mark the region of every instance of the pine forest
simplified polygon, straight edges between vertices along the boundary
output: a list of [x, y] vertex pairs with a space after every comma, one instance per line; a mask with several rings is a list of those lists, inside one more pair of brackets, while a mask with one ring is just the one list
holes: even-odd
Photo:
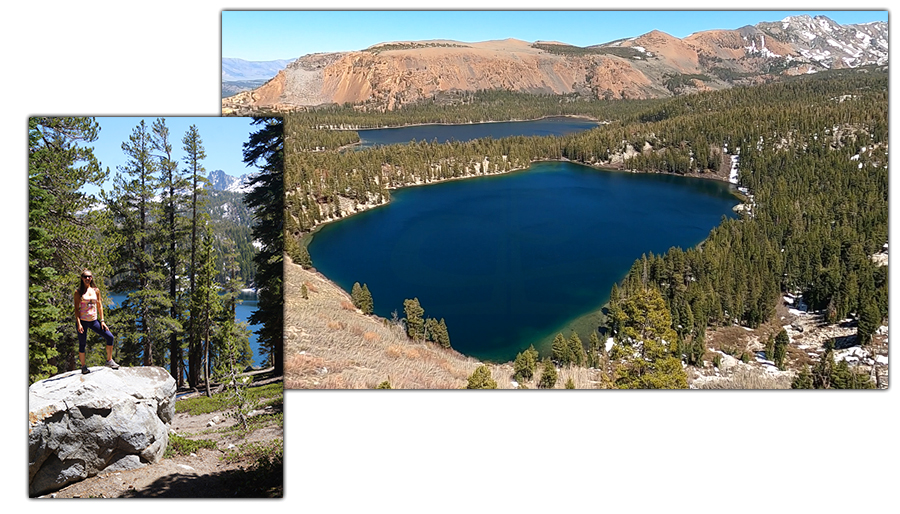
[[[783, 296], [801, 298], [810, 310], [822, 311], [828, 324], [847, 319], [858, 325], [857, 342], [865, 348], [888, 315], [888, 269], [872, 261], [888, 242], [888, 75], [884, 66], [823, 72], [761, 85], [641, 101], [589, 100], [575, 96], [533, 96], [510, 92], [457, 93], [386, 113], [363, 105], [314, 108], [285, 115], [285, 252], [297, 263], [313, 266], [305, 247], [312, 232], [323, 224], [390, 201], [392, 190], [403, 186], [524, 169], [536, 161], [565, 160], [597, 167], [728, 179], [728, 169], [735, 164], [743, 209], [737, 219], [724, 219], [697, 248], [672, 248], [661, 255], [645, 254], [611, 291], [597, 291], [598, 298], [609, 294], [605, 324], [591, 341], [574, 341], [560, 334], [552, 355], [521, 354], [515, 368], [530, 377], [544, 357], [561, 366], [580, 366], [603, 370], [603, 386], [626, 388], [687, 388], [684, 368], [710, 359], [705, 339], [711, 330], [732, 326], [755, 328], [773, 321]], [[359, 139], [355, 129], [425, 123], [461, 123], [531, 119], [559, 115], [587, 117], [599, 121], [597, 128], [566, 136], [491, 138], [441, 144], [427, 141], [353, 149]], [[794, 387], [874, 387], [874, 381], [832, 364], [815, 363], [795, 369]], [[784, 348], [780, 338], [773, 338], [765, 355], [775, 361]], [[449, 334], [453, 333], [453, 319], [448, 319]]]
[[[272, 272], [273, 265], [279, 268], [283, 245], [281, 233], [282, 122], [276, 118], [254, 118], [255, 129], [243, 146], [244, 163], [257, 171], [252, 180], [261, 186], [246, 194], [212, 190], [206, 180], [204, 136], [194, 124], [183, 134], [172, 133], [162, 117], [150, 123], [140, 120], [120, 146], [126, 162], [112, 171], [97, 159], [90, 144], [99, 138], [100, 122], [90, 117], [31, 117], [29, 125], [29, 383], [76, 368], [78, 345], [71, 302], [83, 269], [92, 270], [103, 299], [105, 321], [115, 336], [115, 358], [121, 366], [163, 366], [176, 378], [178, 387], [195, 386], [246, 368], [252, 361], [247, 323], [235, 320], [235, 308], [242, 288], [258, 290], [259, 307], [250, 323], [261, 324], [260, 347], [271, 367], [281, 365], [281, 276]], [[86, 361], [89, 366], [106, 362], [100, 343], [90, 334]], [[117, 306], [110, 303], [111, 294], [124, 298]], [[87, 193], [85, 187], [103, 188], [97, 193]], [[271, 221], [273, 211], [279, 214], [279, 224]]]

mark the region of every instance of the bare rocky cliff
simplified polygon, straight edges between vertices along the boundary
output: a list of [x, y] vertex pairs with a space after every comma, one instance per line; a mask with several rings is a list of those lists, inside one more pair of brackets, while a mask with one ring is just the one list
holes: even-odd
[[702, 31], [681, 39], [656, 30], [640, 36], [584, 48], [553, 42], [531, 43], [513, 39], [472, 43], [443, 40], [383, 43], [360, 51], [312, 54], [297, 59], [259, 89], [223, 99], [223, 113], [244, 113], [255, 110], [289, 111], [297, 108], [333, 103], [364, 103], [390, 110], [449, 91], [508, 90], [539, 94], [578, 94], [600, 98], [651, 98], [774, 80], [780, 77], [837, 68], [887, 63], [888, 37], [886, 22], [841, 26], [824, 17], [800, 16], [738, 29]]

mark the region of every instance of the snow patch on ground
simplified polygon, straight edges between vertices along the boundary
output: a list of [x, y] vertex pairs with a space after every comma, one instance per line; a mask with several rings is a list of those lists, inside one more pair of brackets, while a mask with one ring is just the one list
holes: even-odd
[[729, 175], [729, 182], [733, 184], [738, 184], [738, 164], [739, 156], [735, 155], [731, 155], [731, 167]]

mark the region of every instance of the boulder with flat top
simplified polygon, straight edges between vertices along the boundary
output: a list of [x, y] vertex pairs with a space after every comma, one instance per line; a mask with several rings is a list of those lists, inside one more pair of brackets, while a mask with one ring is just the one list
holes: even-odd
[[105, 472], [133, 469], [160, 461], [168, 443], [168, 424], [174, 416], [176, 383], [173, 377], [162, 367], [125, 367], [115, 370], [104, 367], [92, 367], [89, 374], [82, 374], [80, 370], [61, 374], [32, 384], [29, 388], [29, 495], [35, 496], [54, 491], [74, 482]]

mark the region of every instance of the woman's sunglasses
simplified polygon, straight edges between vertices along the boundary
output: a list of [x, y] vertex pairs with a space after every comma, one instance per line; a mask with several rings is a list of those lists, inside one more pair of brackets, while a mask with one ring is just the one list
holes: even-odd
[[92, 279], [92, 275], [82, 275], [82, 278], [88, 279]]

